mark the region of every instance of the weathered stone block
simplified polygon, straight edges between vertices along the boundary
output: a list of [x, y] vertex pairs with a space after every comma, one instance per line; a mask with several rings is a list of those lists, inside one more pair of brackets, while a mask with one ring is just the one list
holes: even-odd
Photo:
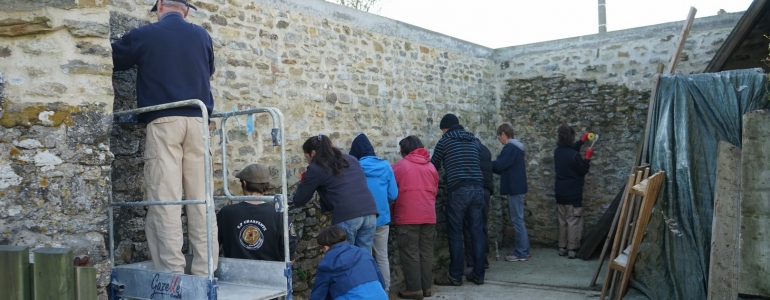
[[50, 24], [50, 19], [45, 16], [37, 16], [29, 20], [12, 18], [0, 19], [0, 36], [14, 37], [39, 33], [54, 30], [54, 28]]
[[71, 60], [68, 64], [61, 65], [61, 69], [66, 73], [71, 74], [85, 74], [100, 75], [104, 75], [108, 76], [112, 74], [112, 70], [113, 66], [110, 64], [97, 64], [87, 63], [81, 60]]
[[102, 23], [90, 21], [85, 21], [73, 20], [65, 19], [64, 24], [67, 28], [74, 36], [81, 37], [91, 37], [108, 38], [110, 30], [110, 25], [107, 23]]

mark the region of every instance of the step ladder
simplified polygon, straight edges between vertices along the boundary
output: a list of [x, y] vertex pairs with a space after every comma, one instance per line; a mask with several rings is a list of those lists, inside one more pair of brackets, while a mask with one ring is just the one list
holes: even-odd
[[[211, 189], [211, 177], [205, 176], [205, 184], [206, 200], [123, 202], [113, 202], [111, 197], [108, 209], [109, 225], [109, 256], [112, 269], [108, 294], [110, 299], [158, 299], [255, 300], [280, 298], [292, 300], [292, 268], [289, 253], [289, 241], [285, 145], [283, 141], [284, 131], [284, 121], [282, 113], [276, 108], [257, 108], [209, 115], [205, 104], [197, 98], [171, 103], [117, 112], [113, 115], [123, 120], [131, 120], [130, 116], [148, 112], [178, 107], [195, 106], [200, 108], [203, 117], [202, 128], [204, 143], [204, 173], [211, 174], [209, 118], [221, 118], [222, 173], [224, 196], [213, 196]], [[207, 276], [187, 275], [192, 257], [187, 255], [187, 268], [184, 274], [169, 273], [154, 271], [151, 261], [115, 266], [114, 245], [114, 207], [157, 205], [187, 205], [189, 204], [206, 204], [208, 272]], [[213, 265], [213, 244], [211, 230], [212, 226], [211, 209], [213, 201], [262, 201], [275, 204], [276, 211], [283, 213], [285, 262], [235, 259], [220, 257], [216, 271]], [[229, 118], [241, 115], [251, 115], [265, 112], [271, 116], [273, 127], [271, 133], [273, 145], [280, 146], [280, 157], [281, 193], [273, 196], [233, 196], [228, 189], [227, 178], [226, 124]]]
[[623, 203], [616, 231], [617, 234], [613, 244], [610, 260], [600, 298], [602, 300], [607, 296], [611, 299], [622, 299], [625, 295], [641, 243], [643, 239], [655, 204], [662, 188], [665, 183], [665, 172], [660, 171], [647, 178], [650, 168], [646, 168], [643, 174], [640, 170], [634, 177], [633, 173], [629, 178], [625, 198], [628, 200]]

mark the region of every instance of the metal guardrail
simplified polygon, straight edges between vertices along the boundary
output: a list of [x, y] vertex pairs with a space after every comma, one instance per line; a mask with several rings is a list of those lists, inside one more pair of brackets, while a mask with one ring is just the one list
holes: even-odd
[[[204, 174], [211, 174], [211, 161], [209, 147], [210, 143], [209, 130], [209, 117], [207, 108], [201, 100], [197, 99], [189, 99], [175, 102], [141, 108], [115, 112], [112, 114], [115, 116], [120, 116], [137, 114], [179, 107], [190, 106], [194, 105], [200, 108], [203, 121], [201, 125], [204, 149]], [[211, 227], [211, 208], [213, 203], [211, 187], [211, 176], [205, 176], [205, 187], [204, 187], [206, 198], [203, 202], [206, 206], [205, 214], [206, 218], [207, 242], [207, 253], [208, 259], [207, 263], [208, 275], [208, 280], [213, 280], [214, 271], [212, 254], [213, 250]], [[110, 195], [110, 205], [108, 209], [109, 221], [110, 259], [112, 268], [114, 268], [114, 217], [113, 206], [130, 206], [134, 206], [134, 204], [120, 203], [119, 205], [115, 205]], [[186, 201], [163, 201], [145, 202], [135, 204], [137, 206], [150, 205], [174, 205], [197, 204], [194, 199]]]
[[[208, 280], [214, 281], [213, 251], [211, 211], [214, 200], [223, 201], [262, 201], [276, 204], [276, 210], [282, 213], [284, 228], [284, 253], [286, 269], [285, 275], [288, 281], [287, 291], [289, 291], [287, 297], [291, 300], [291, 277], [290, 273], [291, 267], [289, 249], [289, 229], [287, 196], [288, 192], [286, 168], [285, 146], [283, 142], [284, 126], [283, 114], [278, 109], [269, 107], [222, 113], [215, 113], [210, 116], [204, 103], [197, 99], [181, 101], [112, 113], [115, 117], [144, 113], [178, 107], [197, 105], [201, 110], [203, 120], [201, 129], [203, 134], [204, 152], [204, 174], [211, 174], [209, 118], [222, 118], [221, 130], [222, 146], [222, 171], [224, 196], [213, 196], [211, 185], [212, 176], [205, 176], [205, 186], [206, 200], [165, 201], [121, 202], [114, 202], [110, 194], [110, 204], [108, 208], [110, 257], [111, 267], [115, 269], [114, 244], [114, 207], [157, 205], [173, 205], [206, 204], [206, 216], [208, 271]], [[281, 146], [280, 155], [281, 194], [270, 196], [234, 196], [229, 192], [227, 176], [227, 153], [226, 148], [227, 138], [225, 129], [228, 118], [240, 115], [248, 115], [256, 113], [269, 113], [272, 119], [273, 125], [271, 133], [274, 146]]]

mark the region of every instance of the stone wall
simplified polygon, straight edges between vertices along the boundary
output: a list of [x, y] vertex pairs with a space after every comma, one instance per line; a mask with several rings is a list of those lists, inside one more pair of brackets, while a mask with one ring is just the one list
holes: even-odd
[[[300, 146], [306, 139], [321, 133], [330, 136], [336, 146], [347, 152], [355, 136], [363, 132], [370, 137], [378, 155], [394, 162], [398, 160], [398, 141], [408, 135], [418, 135], [427, 147], [432, 148], [440, 137], [439, 120], [447, 112], [457, 113], [468, 129], [490, 138], [495, 126], [493, 100], [494, 72], [492, 62], [486, 57], [492, 50], [326, 2], [289, 1], [276, 3], [272, 1], [196, 1], [199, 10], [190, 13], [187, 20], [206, 28], [213, 38], [217, 70], [211, 81], [217, 111], [269, 106], [279, 108], [286, 118], [288, 184], [295, 184], [306, 167]], [[261, 163], [271, 167], [272, 183], [277, 188], [280, 183], [278, 147], [272, 147], [268, 115], [255, 115], [255, 132], [246, 132], [246, 117], [230, 118], [224, 131], [219, 122], [212, 140], [217, 194], [222, 195], [221, 149], [217, 146], [223, 134], [227, 137], [228, 172], [227, 179], [233, 194], [241, 194], [234, 174], [250, 163]], [[122, 201], [136, 201], [142, 198], [142, 172], [143, 130], [141, 126], [122, 124], [114, 126], [111, 148], [116, 157], [113, 167], [114, 199]], [[318, 231], [330, 222], [329, 214], [321, 214], [316, 200], [307, 207], [290, 209], [290, 217], [301, 236], [294, 275], [295, 297], [302, 299], [308, 296], [322, 254], [314, 238]], [[144, 208], [122, 209], [118, 216], [118, 257], [121, 262], [145, 260], [149, 258], [144, 241]], [[132, 28], [151, 21], [146, 1], [115, 0], [111, 9], [111, 38], [115, 39]], [[134, 106], [133, 72], [114, 73], [115, 109], [122, 110]], [[394, 287], [402, 281], [395, 239], [391, 239], [390, 247]], [[441, 227], [436, 245], [444, 267], [447, 260], [445, 230]]]
[[[499, 81], [497, 103], [500, 109], [501, 121], [512, 123], [517, 136], [528, 148], [526, 161], [530, 190], [526, 197], [526, 221], [531, 238], [536, 243], [555, 245], [558, 238], [558, 227], [553, 190], [554, 178], [553, 151], [556, 146], [556, 128], [562, 123], [571, 124], [580, 135], [585, 129], [600, 135], [592, 162], [591, 170], [586, 179], [584, 198], [585, 236], [602, 215], [622, 186], [630, 171], [643, 135], [653, 75], [657, 72], [658, 64], [667, 64], [674, 50], [683, 21], [664, 24], [494, 50], [493, 59], [499, 67], [496, 75]], [[736, 13], [696, 19], [687, 40], [676, 73], [701, 73], [742, 15]]]
[[[273, 106], [285, 113], [289, 185], [294, 185], [305, 166], [300, 148], [305, 139], [323, 132], [346, 152], [356, 134], [367, 133], [379, 155], [393, 162], [399, 160], [397, 142], [406, 135], [417, 135], [431, 149], [441, 135], [437, 124], [444, 113], [452, 112], [496, 154], [502, 149], [493, 134], [501, 122], [512, 122], [518, 135], [529, 149], [527, 158], [531, 192], [527, 197], [527, 222], [534, 242], [552, 244], [555, 239], [555, 212], [551, 198], [553, 131], [560, 121], [598, 132], [601, 136], [587, 188], [587, 229], [599, 217], [629, 169], [641, 135], [652, 76], [660, 62], [667, 63], [682, 22], [495, 50], [323, 1], [207, 0], [195, 2], [200, 11], [192, 11], [187, 20], [205, 28], [214, 40], [217, 71], [212, 79], [216, 111]], [[107, 283], [105, 204], [111, 195], [116, 201], [140, 201], [143, 197], [143, 125], [110, 123], [109, 112], [135, 107], [134, 71], [111, 73], [109, 39], [116, 39], [132, 28], [154, 21], [149, 0], [114, 0], [109, 3], [95, 0], [46, 2], [12, 1], [0, 15], [0, 149], [9, 154], [0, 156], [0, 243], [33, 246], [65, 246], [75, 248], [77, 256], [87, 254], [100, 270], [100, 287]], [[222, 174], [221, 150], [213, 147], [217, 194], [222, 194], [222, 175], [236, 188], [233, 174], [252, 162], [271, 165], [274, 187], [280, 184], [278, 148], [271, 146], [269, 118], [259, 115], [254, 133], [245, 132], [245, 117], [229, 121], [226, 129], [219, 122], [212, 134], [212, 147], [226, 135], [229, 174]], [[313, 201], [309, 206], [289, 210], [301, 236], [294, 275], [295, 297], [307, 298], [321, 253], [314, 239], [318, 230], [330, 222]], [[700, 72], [740, 17], [737, 13], [697, 20], [678, 69], [682, 72]], [[144, 208], [121, 208], [116, 215], [116, 254], [118, 264], [150, 259], [144, 241]], [[506, 203], [498, 194], [492, 200], [490, 239], [511, 246]], [[448, 260], [443, 215], [443, 196], [438, 197], [437, 211], [439, 216], [436, 273], [442, 272]], [[395, 243], [390, 244], [393, 286], [397, 287], [402, 280]]]
[[106, 203], [110, 197], [111, 186], [110, 177], [112, 156], [108, 142], [110, 129], [113, 93], [110, 78], [112, 66], [109, 43], [106, 38], [109, 31], [107, 1], [41, 1], [4, 1], [0, 19], [0, 134], [0, 244], [29, 246], [32, 250], [42, 247], [65, 247], [73, 249], [75, 256], [88, 256], [90, 262], [99, 272], [98, 284], [101, 289], [108, 283], [109, 266], [105, 244], [107, 228]]

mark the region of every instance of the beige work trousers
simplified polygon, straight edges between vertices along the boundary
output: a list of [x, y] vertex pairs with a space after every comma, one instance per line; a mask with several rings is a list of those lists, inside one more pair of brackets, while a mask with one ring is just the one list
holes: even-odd
[[558, 208], [559, 232], [559, 239], [558, 244], [559, 248], [566, 248], [569, 250], [575, 250], [579, 249], [582, 235], [583, 228], [582, 207], [575, 207], [572, 205], [563, 205], [557, 204]]
[[[189, 117], [171, 116], [156, 119], [147, 125], [144, 161], [144, 174], [146, 197], [148, 201], [181, 201], [183, 197], [187, 200], [205, 200], [204, 167], [204, 152], [202, 132], [202, 117]], [[153, 205], [148, 208], [145, 227], [149, 250], [156, 270], [164, 272], [184, 273], [185, 259], [181, 251], [183, 246], [183, 237], [181, 215], [181, 205]], [[207, 243], [205, 205], [186, 205], [189, 244], [193, 253], [191, 271], [193, 275], [205, 276], [208, 272], [207, 263]], [[212, 204], [210, 212], [212, 228], [213, 258], [214, 270], [217, 266], [218, 254], [217, 224]]]

